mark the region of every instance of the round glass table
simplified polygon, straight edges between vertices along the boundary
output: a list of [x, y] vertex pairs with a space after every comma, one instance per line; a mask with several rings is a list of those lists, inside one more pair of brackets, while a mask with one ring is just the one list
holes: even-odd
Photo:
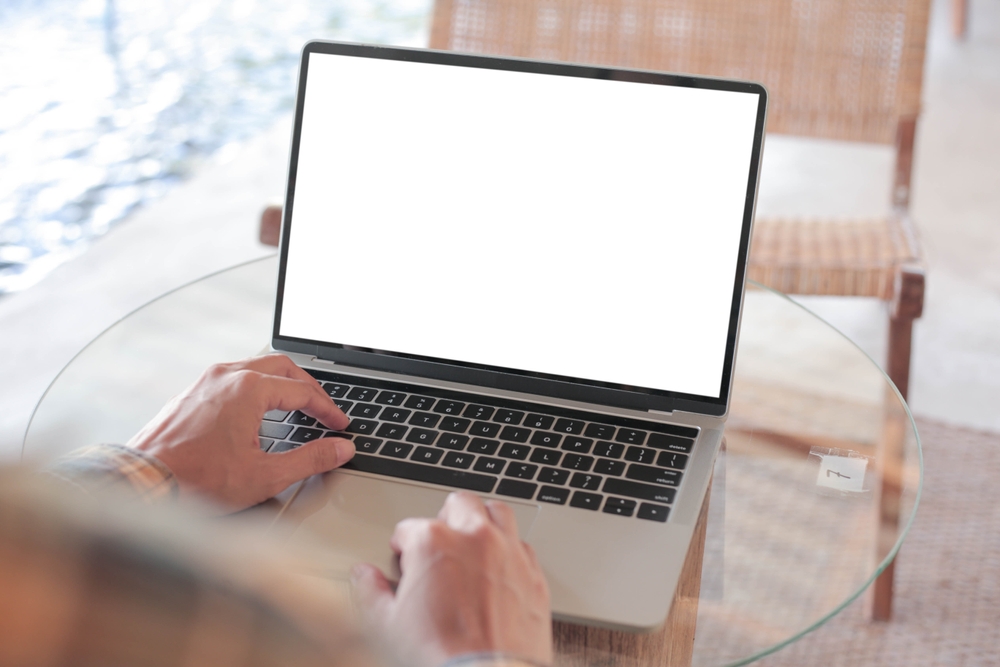
[[[557, 636], [562, 657], [571, 664], [689, 664], [709, 666], [747, 664], [813, 631], [863, 593], [891, 563], [913, 519], [920, 495], [922, 466], [919, 438], [906, 404], [877, 365], [840, 333], [789, 298], [752, 283], [747, 292], [724, 448], [719, 457], [702, 523], [690, 580], [683, 580], [663, 637], [564, 628]], [[170, 292], [114, 324], [76, 356], [56, 378], [36, 408], [22, 446], [24, 460], [42, 462], [88, 444], [126, 441], [211, 363], [252, 356], [268, 346], [278, 263], [274, 256], [225, 270]]]

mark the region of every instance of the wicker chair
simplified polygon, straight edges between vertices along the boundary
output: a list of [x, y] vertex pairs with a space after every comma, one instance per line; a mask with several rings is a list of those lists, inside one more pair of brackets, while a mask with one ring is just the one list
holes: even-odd
[[[570, 61], [758, 80], [768, 86], [770, 97], [768, 132], [896, 146], [896, 161], [891, 214], [879, 220], [756, 220], [748, 276], [783, 292], [794, 294], [876, 297], [888, 303], [890, 319], [887, 372], [905, 398], [908, 388], [912, 326], [923, 310], [924, 266], [918, 239], [908, 215], [914, 137], [920, 101], [929, 12], [929, 0], [755, 0], [751, 3], [732, 0], [435, 0], [430, 48], [543, 59]], [[872, 615], [885, 620], [891, 615], [892, 567], [875, 584]], [[892, 490], [883, 489], [883, 523], [893, 532]]]

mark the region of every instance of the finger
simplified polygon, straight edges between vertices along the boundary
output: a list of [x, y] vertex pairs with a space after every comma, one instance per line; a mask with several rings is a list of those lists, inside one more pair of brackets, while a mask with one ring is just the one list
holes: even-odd
[[540, 562], [538, 560], [537, 555], [531, 544], [523, 541], [521, 543], [528, 558], [532, 566], [537, 570], [541, 570]]
[[389, 606], [395, 598], [391, 584], [380, 570], [372, 564], [359, 564], [352, 568], [350, 578], [354, 597], [363, 613], [373, 622], [379, 625], [383, 625]]
[[484, 522], [492, 522], [483, 502], [477, 495], [466, 491], [452, 492], [447, 498], [437, 517], [453, 529], [465, 532], [469, 532], [478, 527]]
[[344, 430], [351, 421], [325, 393], [300, 380], [258, 373], [257, 380], [261, 401], [260, 412], [261, 416], [270, 409], [279, 409], [287, 411], [300, 410], [319, 420], [323, 425], [333, 430]]
[[273, 461], [269, 461], [270, 469], [283, 488], [312, 475], [323, 473], [341, 466], [349, 461], [355, 454], [354, 444], [349, 440], [341, 438], [323, 438], [308, 443], [292, 450], [272, 455]]
[[485, 503], [485, 507], [492, 520], [500, 529], [504, 534], [513, 539], [519, 539], [516, 517], [511, 507], [507, 504], [501, 501], [490, 500]]
[[401, 555], [405, 552], [413, 550], [418, 544], [426, 539], [425, 537], [428, 532], [428, 524], [433, 520], [424, 518], [408, 518], [398, 522], [390, 539], [390, 546], [395, 553]]

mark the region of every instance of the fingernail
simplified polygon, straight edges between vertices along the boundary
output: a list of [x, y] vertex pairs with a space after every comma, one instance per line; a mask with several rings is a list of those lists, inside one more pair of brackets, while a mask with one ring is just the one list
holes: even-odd
[[336, 442], [336, 447], [338, 456], [338, 460], [342, 463], [346, 462], [352, 458], [356, 451], [355, 445], [350, 440], [342, 439], [338, 439]]

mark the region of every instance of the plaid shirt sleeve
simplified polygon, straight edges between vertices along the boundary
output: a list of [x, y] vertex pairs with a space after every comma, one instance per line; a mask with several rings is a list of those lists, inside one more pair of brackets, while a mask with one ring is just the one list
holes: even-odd
[[119, 488], [125, 489], [144, 502], [155, 502], [169, 498], [176, 498], [178, 489], [176, 478], [168, 467], [152, 455], [121, 445], [103, 444], [79, 449], [57, 460], [45, 470], [47, 474], [65, 483], [79, 488], [89, 493], [99, 492], [106, 489]]

